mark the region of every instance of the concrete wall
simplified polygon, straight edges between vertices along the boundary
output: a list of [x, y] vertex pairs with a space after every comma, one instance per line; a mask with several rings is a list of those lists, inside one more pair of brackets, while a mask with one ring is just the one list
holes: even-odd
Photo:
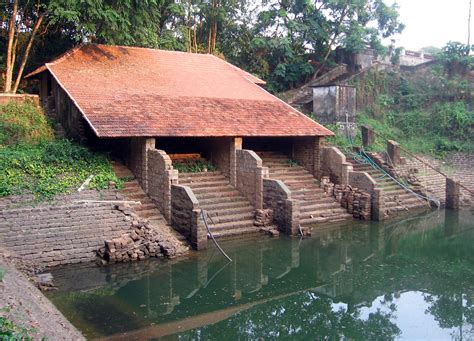
[[262, 160], [255, 152], [248, 150], [236, 150], [236, 187], [241, 193], [247, 197], [253, 206], [257, 209], [261, 209], [263, 206], [263, 179], [268, 177], [268, 167], [262, 167]]
[[299, 202], [298, 200], [291, 199], [291, 192], [285, 184], [281, 180], [267, 179], [263, 179], [263, 200], [265, 209], [272, 209], [273, 211], [274, 222], [282, 232], [288, 235], [298, 235], [299, 219], [300, 215]]
[[325, 86], [323, 87], [317, 87], [313, 88], [313, 111], [319, 123], [328, 124], [345, 124], [346, 120], [350, 123], [355, 123], [356, 107], [356, 90], [354, 87], [342, 86]]
[[323, 147], [321, 151], [321, 171], [323, 176], [328, 176], [331, 182], [335, 184], [347, 185], [349, 181], [349, 172], [353, 171], [353, 167], [350, 163], [346, 162], [346, 157], [338, 148], [334, 147]]
[[171, 220], [171, 186], [177, 184], [178, 184], [178, 171], [173, 169], [172, 162], [169, 156], [164, 151], [155, 149], [147, 149], [147, 156], [148, 159], [147, 164], [148, 169], [147, 172], [147, 183], [148, 189], [147, 194], [154, 202], [169, 223]]
[[27, 197], [17, 198], [8, 197], [0, 200], [0, 243], [8, 249], [14, 252], [24, 260], [47, 266], [94, 261], [96, 257], [96, 251], [104, 245], [104, 240], [114, 238], [131, 230], [131, 223], [122, 212], [116, 209], [114, 205], [109, 203], [99, 204], [87, 204], [73, 202], [77, 200], [116, 200], [121, 196], [113, 190], [99, 192], [95, 191], [86, 191], [72, 195], [56, 197], [54, 201], [39, 204], [32, 202], [27, 202]]
[[201, 209], [197, 199], [189, 186], [172, 185], [171, 190], [171, 225], [176, 230], [187, 237], [193, 247], [197, 250], [207, 249], [207, 232], [201, 216]]
[[293, 139], [292, 143], [293, 147], [292, 154], [292, 158], [300, 165], [310, 172], [314, 176], [319, 180], [321, 176], [321, 156], [320, 145], [323, 138], [315, 137], [299, 137]]

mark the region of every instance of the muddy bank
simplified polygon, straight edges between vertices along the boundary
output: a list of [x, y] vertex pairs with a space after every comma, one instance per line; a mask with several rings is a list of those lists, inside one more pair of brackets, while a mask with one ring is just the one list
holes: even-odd
[[0, 268], [5, 270], [5, 274], [2, 281], [0, 281], [0, 314], [12, 321], [17, 325], [32, 331], [29, 334], [33, 339], [38, 340], [45, 338], [49, 340], [86, 340], [83, 336], [29, 280], [26, 275], [19, 271], [14, 265], [14, 261], [8, 253], [0, 250]]

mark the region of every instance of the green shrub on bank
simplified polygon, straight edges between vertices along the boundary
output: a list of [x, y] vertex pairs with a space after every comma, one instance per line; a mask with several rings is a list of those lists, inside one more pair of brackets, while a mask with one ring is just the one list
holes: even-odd
[[53, 132], [43, 112], [31, 101], [27, 101], [23, 103], [17, 103], [12, 101], [7, 104], [0, 106], [0, 145], [13, 145], [19, 143], [37, 143], [46, 140], [51, 140], [53, 137]]
[[111, 180], [120, 186], [121, 182], [114, 173], [106, 155], [94, 153], [84, 147], [64, 139], [60, 140], [43, 141], [35, 145], [22, 143], [10, 146], [0, 147], [0, 196], [27, 194], [32, 194], [39, 199], [48, 199], [57, 194], [66, 193], [77, 189], [90, 175], [95, 175], [89, 188], [103, 189], [108, 187]]
[[33, 340], [32, 334], [34, 331], [34, 329], [28, 329], [21, 326], [17, 325], [6, 317], [0, 316], [0, 340]]

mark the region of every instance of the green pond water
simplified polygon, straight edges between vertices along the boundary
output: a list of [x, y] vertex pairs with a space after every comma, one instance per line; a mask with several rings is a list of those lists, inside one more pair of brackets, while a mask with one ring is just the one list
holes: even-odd
[[221, 244], [233, 260], [230, 264], [216, 249], [191, 254], [188, 258], [174, 261], [151, 260], [144, 262], [99, 267], [90, 265], [70, 266], [52, 271], [58, 289], [46, 295], [88, 339], [137, 340], [159, 339], [166, 340], [264, 340], [282, 339], [303, 340], [385, 340], [394, 339], [417, 340], [474, 340], [474, 213], [473, 209], [460, 211], [435, 211], [415, 217], [381, 223], [354, 223], [321, 231], [314, 231], [312, 236], [304, 239], [283, 237], [276, 239], [264, 238], [227, 242]]

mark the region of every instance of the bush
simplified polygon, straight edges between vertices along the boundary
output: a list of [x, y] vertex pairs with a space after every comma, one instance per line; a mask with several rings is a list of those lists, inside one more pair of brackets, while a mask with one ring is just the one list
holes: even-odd
[[31, 335], [34, 331], [34, 329], [28, 329], [17, 325], [5, 317], [0, 316], [0, 340], [33, 340]]
[[0, 145], [13, 145], [21, 142], [28, 143], [37, 143], [46, 140], [51, 140], [53, 137], [53, 132], [42, 110], [35, 106], [32, 101], [27, 101], [23, 103], [17, 103], [12, 101], [5, 105], [0, 105]]
[[51, 141], [43, 141], [35, 145], [21, 143], [17, 145], [0, 148], [0, 196], [4, 196], [16, 194], [33, 194], [39, 199], [48, 199], [57, 194], [66, 193], [73, 189], [77, 189], [90, 174], [95, 175], [89, 187], [97, 189], [103, 189], [108, 187], [110, 181], [114, 181], [120, 186], [122, 182], [116, 177], [106, 156], [102, 154], [93, 153], [84, 147], [66, 140], [55, 140]]

